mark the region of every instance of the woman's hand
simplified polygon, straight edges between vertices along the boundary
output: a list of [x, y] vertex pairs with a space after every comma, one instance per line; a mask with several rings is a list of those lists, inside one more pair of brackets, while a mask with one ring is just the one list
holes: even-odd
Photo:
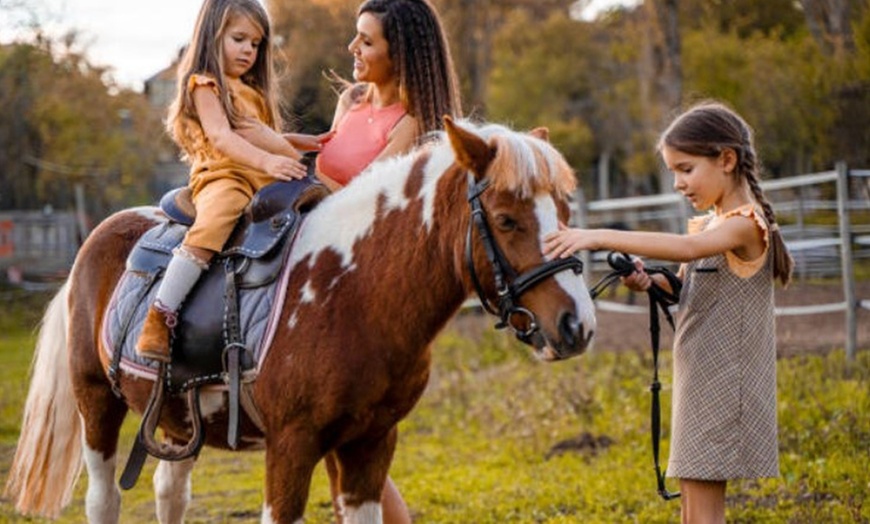
[[570, 256], [577, 251], [585, 249], [598, 249], [594, 238], [596, 231], [570, 228], [561, 222], [558, 227], [558, 231], [546, 235], [544, 239], [544, 255], [553, 258], [565, 258]]
[[286, 156], [271, 154], [267, 154], [262, 167], [264, 172], [268, 175], [278, 180], [287, 181], [294, 179], [303, 179], [307, 174], [307, 167], [301, 163]]

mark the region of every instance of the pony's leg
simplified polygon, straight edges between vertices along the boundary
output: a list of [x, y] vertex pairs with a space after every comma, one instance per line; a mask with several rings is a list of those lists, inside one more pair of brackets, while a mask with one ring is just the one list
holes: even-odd
[[[408, 524], [412, 523], [410, 512], [398, 489], [388, 476], [385, 482], [380, 501], [382, 510], [383, 524]], [[324, 460], [330, 483], [330, 488], [336, 522], [341, 522], [343, 510], [339, 505], [339, 495], [340, 495], [338, 466], [335, 454], [329, 453]]]
[[118, 442], [121, 426], [128, 410], [126, 404], [115, 396], [108, 384], [95, 381], [84, 381], [76, 377], [77, 396], [87, 399], [87, 402], [80, 402], [79, 407], [84, 425], [83, 439], [83, 447], [85, 451], [85, 461], [88, 473], [88, 486], [86, 498], [86, 513], [90, 523], [117, 523], [120, 515], [120, 492], [115, 481]]
[[[120, 511], [120, 492], [114, 480], [116, 471], [118, 443], [121, 426], [128, 411], [126, 403], [114, 394], [96, 358], [96, 352], [87, 334], [70, 331], [71, 365], [73, 370], [72, 379], [79, 411], [83, 425], [82, 443], [88, 475], [88, 486], [86, 498], [86, 513], [90, 523], [118, 523]], [[77, 311], [73, 308], [71, 319], [77, 319]]]
[[276, 434], [269, 434], [267, 438], [265, 462], [266, 472], [265, 500], [261, 522], [265, 524], [278, 523], [301, 523], [307, 501], [314, 468], [322, 457], [314, 437], [302, 431], [295, 431], [288, 428]]
[[162, 524], [174, 524], [183, 522], [185, 513], [191, 497], [191, 472], [196, 460], [192, 457], [181, 461], [160, 461], [153, 476], [158, 521]]
[[382, 524], [384, 515], [381, 503], [382, 493], [397, 438], [397, 431], [394, 427], [386, 437], [377, 441], [363, 441], [351, 443], [341, 447], [335, 453], [338, 462], [340, 493], [338, 500], [344, 524]]
[[86, 514], [89, 524], [114, 524], [119, 522], [121, 497], [120, 492], [114, 481], [116, 466], [116, 454], [106, 458], [102, 453], [89, 447], [86, 442], [83, 442], [85, 461], [88, 473], [88, 485], [86, 497]]

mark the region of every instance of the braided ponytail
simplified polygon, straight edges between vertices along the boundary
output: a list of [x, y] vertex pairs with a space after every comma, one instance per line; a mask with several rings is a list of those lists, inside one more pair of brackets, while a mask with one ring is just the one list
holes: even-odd
[[762, 210], [769, 229], [770, 257], [774, 279], [779, 279], [783, 286], [789, 285], [794, 264], [778, 226], [773, 208], [764, 194], [759, 182], [760, 165], [754, 147], [751, 127], [735, 112], [720, 102], [703, 102], [691, 108], [673, 121], [663, 134], [658, 145], [659, 150], [667, 146], [688, 154], [713, 158], [719, 157], [724, 149], [732, 149], [738, 157], [734, 173], [745, 178], [755, 200]]
[[777, 222], [773, 208], [763, 193], [755, 169], [743, 172], [755, 200], [761, 207], [769, 227], [770, 255], [772, 262], [773, 275], [775, 279], [779, 279], [784, 287], [790, 283], [794, 264], [786, 246]]

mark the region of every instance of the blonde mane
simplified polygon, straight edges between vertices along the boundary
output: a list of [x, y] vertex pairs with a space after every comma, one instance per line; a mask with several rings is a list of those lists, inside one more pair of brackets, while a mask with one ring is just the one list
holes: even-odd
[[476, 124], [466, 120], [457, 122], [463, 127], [480, 136], [496, 149], [496, 154], [488, 170], [488, 176], [495, 190], [512, 192], [523, 198], [530, 198], [540, 192], [554, 193], [563, 199], [575, 191], [577, 183], [574, 172], [562, 155], [548, 142], [527, 133], [518, 132], [497, 124]]

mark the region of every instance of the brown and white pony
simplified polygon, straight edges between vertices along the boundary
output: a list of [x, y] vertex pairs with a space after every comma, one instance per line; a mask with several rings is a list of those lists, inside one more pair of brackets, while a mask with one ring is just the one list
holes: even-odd
[[[313, 210], [301, 229], [290, 258], [292, 265], [280, 323], [253, 388], [253, 399], [262, 417], [263, 432], [244, 416], [240, 449], [266, 451], [266, 481], [262, 522], [301, 522], [315, 465], [327, 456], [338, 466], [331, 473], [344, 523], [381, 523], [380, 497], [397, 440], [397, 423], [411, 411], [428, 383], [431, 341], [478, 286], [487, 302], [499, 302], [495, 281], [532, 273], [552, 262], [542, 257], [542, 238], [570, 217], [567, 199], [575, 184], [573, 172], [542, 132], [525, 134], [494, 125], [455, 124], [447, 119], [446, 130], [436, 142], [404, 156], [378, 164]], [[148, 400], [151, 382], [121, 373], [121, 399], [113, 393], [107, 378], [108, 359], [98, 336], [106, 309], [132, 246], [145, 231], [165, 219], [152, 207], [119, 212], [101, 223], [82, 246], [68, 281], [49, 305], [40, 332], [21, 434], [6, 490], [20, 512], [55, 517], [68, 503], [84, 458], [89, 478], [85, 509], [89, 522], [119, 522], [120, 493], [115, 483], [119, 430], [129, 408], [141, 413]], [[551, 270], [537, 273], [515, 299], [506, 319], [522, 331], [541, 360], [557, 360], [583, 353], [595, 328], [593, 305], [581, 275], [576, 271]], [[161, 523], [182, 522], [190, 494], [190, 476], [194, 458], [176, 462], [160, 461], [154, 476], [157, 514]], [[207, 445], [226, 449], [227, 417], [226, 391], [204, 392], [201, 397]], [[167, 440], [185, 442], [189, 429], [187, 407], [180, 398], [165, 403], [161, 423]], [[468, 187], [476, 188], [477, 214], [487, 223], [489, 235], [473, 227]], [[492, 248], [484, 245], [488, 235], [504, 267], [493, 269]]]

